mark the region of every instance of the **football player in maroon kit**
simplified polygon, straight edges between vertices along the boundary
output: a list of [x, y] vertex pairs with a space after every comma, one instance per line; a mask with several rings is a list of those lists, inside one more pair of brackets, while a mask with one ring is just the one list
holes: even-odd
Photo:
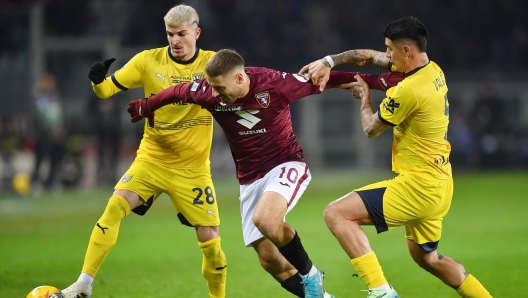
[[[302, 149], [293, 131], [289, 106], [291, 102], [322, 91], [301, 74], [294, 74], [261, 67], [245, 67], [243, 58], [233, 50], [221, 50], [214, 55], [205, 68], [208, 78], [189, 83], [184, 83], [171, 87], [147, 99], [138, 99], [130, 102], [128, 110], [134, 123], [146, 118], [155, 130], [154, 111], [164, 105], [181, 102], [197, 104], [208, 110], [222, 128], [230, 146], [235, 163], [240, 187], [240, 201], [244, 242], [247, 247], [253, 247], [258, 255], [261, 266], [269, 273], [288, 291], [299, 297], [334, 297], [323, 290], [323, 272], [314, 266], [303, 246], [296, 230], [285, 222], [285, 216], [296, 204], [311, 180], [311, 174], [306, 164]], [[386, 90], [404, 78], [401, 73], [387, 73], [379, 75], [359, 74], [371, 89]], [[325, 88], [337, 87], [355, 81], [356, 72], [337, 72], [333, 71]]]

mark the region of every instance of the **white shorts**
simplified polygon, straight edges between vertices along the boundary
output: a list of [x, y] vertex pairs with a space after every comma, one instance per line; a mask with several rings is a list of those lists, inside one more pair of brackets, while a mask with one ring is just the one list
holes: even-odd
[[240, 185], [240, 208], [242, 220], [243, 236], [246, 247], [250, 247], [253, 242], [264, 237], [263, 235], [253, 223], [253, 216], [257, 205], [264, 192], [272, 191], [282, 195], [287, 202], [288, 208], [286, 214], [294, 207], [299, 199], [306, 189], [311, 179], [311, 174], [306, 163], [300, 162], [287, 162], [277, 166], [268, 172], [264, 177], [249, 184]]

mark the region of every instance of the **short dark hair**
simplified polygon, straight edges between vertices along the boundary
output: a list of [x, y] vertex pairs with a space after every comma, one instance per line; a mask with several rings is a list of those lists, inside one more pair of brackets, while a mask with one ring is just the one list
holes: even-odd
[[417, 44], [420, 51], [425, 52], [427, 45], [427, 30], [424, 24], [417, 19], [418, 18], [411, 16], [406, 17], [390, 22], [383, 31], [384, 36], [392, 41], [395, 41], [403, 39], [409, 39]]
[[224, 49], [219, 51], [210, 59], [205, 68], [205, 71], [209, 77], [225, 76], [232, 71], [240, 67], [244, 67], [244, 60], [240, 54], [233, 50], [228, 49]]

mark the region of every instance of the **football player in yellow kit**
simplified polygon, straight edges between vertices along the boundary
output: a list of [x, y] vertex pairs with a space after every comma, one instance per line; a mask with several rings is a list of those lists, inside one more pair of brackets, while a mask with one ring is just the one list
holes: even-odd
[[[181, 102], [166, 106], [157, 111], [157, 118], [153, 126], [145, 125], [143, 137], [134, 162], [117, 183], [114, 191], [103, 214], [96, 224], [92, 232], [81, 273], [77, 281], [63, 291], [66, 298], [90, 297], [92, 293], [92, 283], [105, 258], [116, 243], [121, 222], [131, 211], [143, 216], [162, 192], [168, 194], [182, 224], [195, 228], [199, 246], [203, 254], [202, 273], [207, 282], [210, 297], [225, 297], [226, 267], [226, 258], [221, 248], [218, 227], [220, 222], [214, 185], [211, 178], [209, 157], [213, 132], [212, 114], [198, 106]], [[101, 98], [107, 98], [118, 92], [133, 88], [143, 87], [145, 98], [149, 97], [171, 86], [184, 82], [190, 82], [205, 77], [204, 67], [215, 52], [199, 49], [196, 44], [201, 32], [198, 15], [192, 7], [185, 5], [178, 5], [169, 10], [164, 19], [169, 46], [144, 51], [136, 55], [120, 69], [110, 76], [106, 77], [109, 68], [115, 59], [95, 63], [90, 69], [89, 74], [96, 95]]]
[[[443, 71], [435, 62], [429, 60], [426, 52], [427, 31], [423, 23], [413, 17], [405, 17], [389, 23], [383, 32], [387, 49], [385, 53], [372, 50], [353, 50], [323, 58], [304, 67], [301, 72], [307, 71], [313, 82], [323, 89], [333, 65], [345, 65], [362, 66], [371, 64], [385, 68], [390, 67], [404, 73], [404, 79], [394, 87], [387, 90], [386, 97], [375, 112], [372, 106], [368, 85], [358, 77], [356, 82], [350, 84], [352, 94], [361, 100], [361, 119], [363, 130], [369, 138], [376, 137], [390, 127], [394, 127], [394, 140], [392, 148], [392, 169], [399, 175], [393, 179], [379, 182], [358, 189], [329, 204], [324, 211], [324, 217], [328, 227], [351, 259], [351, 263], [368, 287], [368, 298], [395, 298], [400, 297], [386, 280], [376, 256], [372, 250], [365, 232], [361, 229], [360, 225], [374, 225], [379, 233], [401, 226], [405, 227], [408, 249], [413, 260], [420, 266], [457, 291], [460, 296], [468, 298], [487, 298], [491, 295], [476, 278], [467, 272], [459, 262], [438, 253], [438, 244], [441, 237], [443, 219], [450, 209], [453, 192], [452, 172], [449, 157], [451, 149], [447, 136], [449, 117], [448, 89]], [[429, 296], [424, 288], [423, 298]]]

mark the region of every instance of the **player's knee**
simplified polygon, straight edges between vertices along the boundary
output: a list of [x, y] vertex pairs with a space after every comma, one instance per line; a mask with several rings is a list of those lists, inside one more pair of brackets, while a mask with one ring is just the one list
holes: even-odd
[[335, 224], [339, 215], [337, 208], [333, 205], [330, 204], [324, 209], [323, 213], [323, 217], [326, 224], [331, 230], [334, 225], [335, 227]]
[[200, 227], [195, 227], [197, 235], [198, 241], [201, 242], [206, 242], [214, 239], [219, 237], [218, 226], [198, 226]]
[[436, 260], [435, 260], [428, 255], [417, 255], [411, 254], [411, 256], [415, 263], [422, 268], [428, 271], [429, 271], [434, 267]]
[[260, 216], [254, 216], [253, 219], [253, 223], [266, 238], [272, 238], [275, 233], [277, 229], [277, 224], [271, 221], [270, 220]]

